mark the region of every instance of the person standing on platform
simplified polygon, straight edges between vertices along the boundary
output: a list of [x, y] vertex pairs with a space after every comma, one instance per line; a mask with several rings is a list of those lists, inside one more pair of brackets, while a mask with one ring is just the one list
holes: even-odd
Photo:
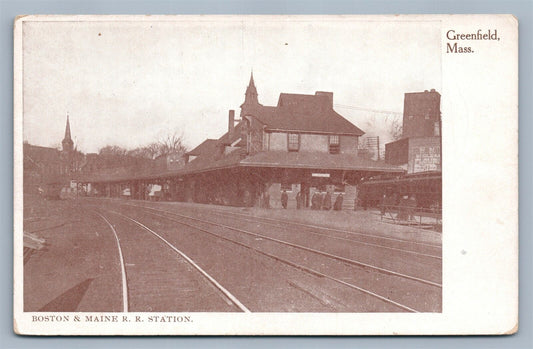
[[417, 205], [417, 201], [415, 196], [413, 195], [411, 195], [407, 201], [409, 220], [415, 220], [415, 218], [414, 216]]
[[408, 212], [408, 195], [403, 195], [399, 202], [398, 213], [398, 214], [396, 218], [399, 220], [408, 220], [409, 217]]
[[342, 193], [339, 193], [339, 194], [336, 198], [334, 205], [334, 210], [338, 211], [342, 210], [343, 198], [343, 197]]
[[317, 210], [318, 204], [318, 193], [316, 192], [314, 192], [311, 199], [311, 209], [313, 210]]
[[302, 196], [301, 191], [299, 191], [296, 196], [296, 201], [297, 209], [301, 209], [302, 205]]
[[381, 211], [381, 216], [385, 215], [386, 211], [386, 206], [388, 203], [388, 198], [386, 194], [383, 194], [382, 198], [381, 199], [380, 207]]
[[268, 192], [266, 191], [264, 194], [264, 208], [269, 209], [270, 209], [270, 196]]
[[288, 195], [286, 191], [287, 190], [283, 190], [282, 194], [281, 195], [281, 203], [283, 208], [286, 209], [287, 209], [288, 199]]
[[324, 197], [322, 206], [323, 210], [328, 210], [328, 212], [331, 208], [331, 203], [332, 199], [331, 194], [329, 191], [326, 191], [326, 193]]
[[243, 196], [243, 200], [245, 207], [250, 207], [251, 205], [251, 195], [249, 191], [247, 190], [245, 190]]
[[323, 203], [324, 197], [324, 196], [320, 191], [317, 195], [317, 208], [318, 210], [322, 210]]

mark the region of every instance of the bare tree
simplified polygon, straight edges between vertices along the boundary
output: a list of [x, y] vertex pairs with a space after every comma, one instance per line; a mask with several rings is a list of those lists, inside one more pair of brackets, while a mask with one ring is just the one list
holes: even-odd
[[173, 153], [185, 153], [187, 150], [183, 142], [183, 135], [178, 135], [175, 133], [159, 141], [159, 155], [165, 155]]
[[163, 138], [156, 142], [153, 142], [145, 146], [138, 147], [132, 150], [128, 150], [119, 146], [106, 146], [100, 149], [99, 155], [114, 156], [121, 158], [130, 157], [137, 158], [150, 159], [152, 160], [160, 156], [167, 155], [173, 153], [184, 154], [187, 150], [186, 146], [183, 143], [183, 136], [175, 133]]
[[403, 130], [403, 128], [402, 119], [398, 118], [393, 118], [390, 124], [389, 129], [389, 133], [394, 141], [398, 140], [402, 138]]

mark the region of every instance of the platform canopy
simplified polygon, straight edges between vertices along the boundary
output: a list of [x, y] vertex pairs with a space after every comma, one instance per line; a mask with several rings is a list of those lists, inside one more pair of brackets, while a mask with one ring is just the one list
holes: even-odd
[[382, 171], [394, 173], [396, 172], [401, 173], [405, 171], [402, 168], [387, 164], [383, 161], [377, 161], [361, 158], [354, 154], [334, 154], [311, 152], [295, 152], [273, 151], [266, 151], [244, 158], [239, 164], [240, 166], [259, 167], [299, 168], [310, 169], [339, 170], [364, 171]]
[[403, 173], [405, 171], [400, 167], [387, 164], [383, 161], [376, 161], [359, 157], [354, 154], [334, 154], [310, 152], [298, 152], [266, 151], [257, 153], [253, 155], [247, 155], [242, 148], [218, 159], [215, 153], [210, 156], [201, 156], [188, 163], [184, 167], [170, 171], [147, 170], [129, 174], [123, 171], [100, 173], [85, 177], [81, 181], [94, 182], [112, 182], [134, 180], [145, 180], [185, 176], [189, 176], [199, 173], [203, 173], [232, 168], [266, 168], [289, 169], [336, 170], [366, 172]]

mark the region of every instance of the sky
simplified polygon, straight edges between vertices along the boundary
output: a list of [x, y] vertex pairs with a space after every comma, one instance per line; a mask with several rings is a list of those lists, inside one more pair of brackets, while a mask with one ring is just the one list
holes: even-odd
[[[393, 118], [402, 117], [404, 93], [435, 89], [440, 92], [441, 82], [441, 35], [439, 22], [408, 20], [390, 16], [385, 19], [338, 16], [326, 18], [308, 17], [137, 17], [138, 20], [62, 21], [23, 22], [23, 100], [24, 140], [32, 144], [44, 146], [59, 146], [64, 135], [67, 112], [70, 118], [72, 136], [78, 149], [86, 153], [95, 152], [107, 145], [116, 145], [130, 149], [148, 144], [175, 133], [182, 136], [190, 149], [208, 138], [219, 138], [227, 129], [228, 110], [235, 109], [238, 116], [252, 69], [260, 101], [264, 105], [276, 105], [280, 93], [314, 94], [316, 90], [334, 92], [334, 109], [369, 135], [381, 137], [381, 143], [389, 141], [388, 126]], [[361, 109], [391, 111], [398, 114], [379, 113]]]

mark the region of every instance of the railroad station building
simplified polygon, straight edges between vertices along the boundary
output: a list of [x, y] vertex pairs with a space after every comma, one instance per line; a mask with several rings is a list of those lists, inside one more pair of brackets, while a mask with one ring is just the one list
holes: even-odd
[[281, 195], [284, 190], [289, 198], [288, 208], [296, 207], [296, 194], [301, 192], [304, 205], [308, 206], [314, 192], [329, 192], [333, 196], [343, 194], [343, 208], [352, 208], [357, 194], [356, 186], [361, 179], [383, 174], [401, 174], [405, 170], [395, 165], [359, 157], [357, 152], [359, 139], [364, 132], [333, 109], [333, 93], [317, 91], [314, 95], [281, 93], [276, 106], [265, 106], [260, 103], [252, 74], [238, 116], [234, 110], [229, 110], [227, 132], [217, 139], [208, 139], [184, 155], [183, 160], [173, 159], [174, 165], [152, 173], [122, 174], [113, 176], [96, 173], [83, 179], [87, 183], [91, 183], [100, 195], [119, 196], [127, 189], [130, 197], [137, 199], [149, 199], [149, 186], [157, 185], [162, 189], [156, 199], [160, 200], [183, 201], [241, 206], [260, 206], [281, 207]]

